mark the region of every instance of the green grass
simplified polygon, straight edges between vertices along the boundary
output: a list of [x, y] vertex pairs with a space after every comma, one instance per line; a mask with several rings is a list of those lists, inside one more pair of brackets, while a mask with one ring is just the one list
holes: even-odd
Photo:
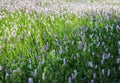
[[[70, 15], [66, 14], [59, 16], [53, 14], [47, 16], [43, 14], [38, 14], [34, 12], [28, 13], [27, 13], [23, 11], [17, 11], [12, 13], [7, 11], [4, 11], [7, 16], [4, 18], [0, 19], [0, 44], [2, 45], [0, 57], [0, 65], [2, 66], [2, 70], [0, 72], [0, 82], [11, 83], [23, 83], [21, 82], [26, 83], [28, 82], [28, 78], [32, 77], [34, 81], [34, 83], [64, 83], [68, 82], [68, 78], [73, 74], [74, 74], [74, 70], [77, 70], [77, 76], [72, 81], [75, 83], [83, 82], [84, 83], [89, 82], [93, 79], [94, 79], [95, 82], [106, 83], [119, 83], [120, 81], [120, 68], [119, 70], [120, 65], [116, 63], [116, 58], [120, 58], [120, 54], [118, 54], [118, 41], [120, 41], [120, 31], [117, 31], [116, 28], [120, 23], [120, 19], [117, 14], [116, 12], [112, 13], [110, 18], [107, 18], [106, 14], [101, 15], [97, 14], [94, 17], [94, 14], [86, 16], [87, 17], [78, 17], [75, 15]], [[104, 64], [101, 64], [102, 56], [105, 52], [105, 54], [110, 54], [110, 58], [109, 56], [107, 60], [106, 58]], [[89, 67], [88, 64], [89, 61], [92, 62], [93, 67]], [[107, 70], [110, 69], [110, 76], [107, 76]], [[38, 75], [34, 76], [34, 72], [36, 68], [37, 70], [37, 74]], [[45, 80], [42, 79], [42, 74], [45, 73]], [[103, 76], [102, 72], [102, 69], [105, 69], [105, 73]], [[94, 73], [96, 73], [96, 78], [93, 78], [93, 74]], [[15, 70], [18, 68], [20, 69], [13, 73], [13, 70]], [[95, 69], [95, 65], [99, 65], [97, 69]], [[65, 65], [64, 62], [63, 64], [64, 59], [67, 60]], [[90, 35], [94, 35], [91, 37], [90, 39]], [[102, 45], [103, 41], [105, 44]], [[60, 50], [61, 48], [62, 46], [62, 51]], [[108, 26], [108, 28], [104, 27]], [[8, 72], [8, 76], [6, 76], [7, 74]]]

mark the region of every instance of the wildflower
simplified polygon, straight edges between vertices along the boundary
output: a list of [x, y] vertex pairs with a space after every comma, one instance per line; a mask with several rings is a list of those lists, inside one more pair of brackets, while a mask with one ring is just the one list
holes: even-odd
[[110, 69], [108, 69], [107, 75], [110, 76]]
[[106, 48], [105, 51], [108, 52], [108, 48]]
[[95, 65], [95, 69], [99, 68], [98, 67], [98, 65]]
[[84, 47], [82, 45], [81, 43], [78, 47], [77, 45], [77, 49], [80, 50]]
[[13, 69], [12, 73], [18, 72], [19, 70], [19, 68], [18, 68], [14, 70]]
[[44, 64], [45, 63], [45, 59], [43, 57], [42, 64]]
[[72, 83], [72, 78], [70, 76], [68, 79], [68, 83]]
[[120, 54], [120, 47], [118, 50], [118, 54]]
[[5, 78], [6, 80], [9, 75], [7, 72], [5, 75]]
[[32, 69], [32, 65], [30, 65], [32, 64], [28, 65], [29, 69]]
[[101, 64], [105, 63], [104, 62], [104, 60], [101, 60]]
[[118, 45], [120, 46], [120, 41], [118, 41]]
[[118, 25], [117, 24], [116, 30], [119, 31], [120, 31], [120, 26]]
[[75, 76], [72, 72], [72, 79], [75, 79]]
[[0, 64], [0, 72], [2, 70], [2, 66]]
[[92, 62], [89, 61], [88, 64], [89, 67], [92, 67], [92, 65], [93, 67]]
[[84, 42], [84, 38], [86, 37], [82, 36], [82, 42]]
[[33, 78], [29, 78], [28, 81], [28, 83], [33, 83]]
[[94, 80], [92, 78], [91, 83], [94, 83]]
[[96, 73], [94, 73], [93, 76], [94, 80], [96, 77]]
[[31, 58], [29, 58], [29, 63], [31, 63]]
[[60, 43], [62, 46], [62, 39], [60, 39]]
[[59, 53], [62, 54], [62, 46], [60, 44], [60, 48]]
[[92, 40], [93, 35], [94, 34], [90, 34], [89, 36]]
[[74, 74], [76, 78], [77, 75], [77, 70], [74, 70]]
[[42, 73], [42, 78], [44, 81], [45, 77], [45, 73]]
[[36, 53], [35, 58], [37, 61], [39, 58], [39, 57]]
[[65, 48], [66, 52], [68, 52], [68, 48], [70, 47], [66, 46]]
[[117, 64], [119, 64], [120, 62], [120, 58], [117, 58], [116, 62], [117, 60]]
[[106, 70], [102, 69], [102, 73], [104, 76], [105, 71]]
[[63, 59], [63, 64], [66, 65], [66, 58]]
[[74, 44], [74, 41], [71, 42], [73, 47]]
[[64, 40], [66, 40], [66, 34], [64, 34]]
[[34, 70], [34, 75], [32, 76], [36, 77], [37, 75], [37, 69]]
[[102, 56], [102, 60], [105, 60], [105, 52]]

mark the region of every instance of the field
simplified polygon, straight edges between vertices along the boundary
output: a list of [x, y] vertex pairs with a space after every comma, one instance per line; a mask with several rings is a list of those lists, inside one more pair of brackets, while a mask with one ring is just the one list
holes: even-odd
[[0, 83], [120, 83], [120, 1], [118, 0], [59, 0], [4, 0], [0, 1]]

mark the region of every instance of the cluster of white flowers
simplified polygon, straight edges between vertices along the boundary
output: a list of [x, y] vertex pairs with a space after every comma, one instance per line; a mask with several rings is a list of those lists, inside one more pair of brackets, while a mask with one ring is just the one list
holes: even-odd
[[[10, 0], [8, 1], [4, 0], [0, 2], [0, 7], [3, 8], [4, 8], [10, 11], [13, 11], [21, 9], [25, 9], [27, 11], [25, 12], [35, 11], [39, 13], [41, 12], [47, 14], [54, 13], [59, 15], [63, 13], [63, 14], [67, 12], [69, 14], [75, 14], [80, 16], [81, 15], [83, 16], [85, 12], [91, 11], [95, 11], [99, 10], [97, 11], [104, 9], [104, 11], [109, 12], [113, 9], [117, 10], [120, 10], [120, 9], [119, 9], [120, 5], [116, 4], [119, 3], [119, 0], [115, 0], [114, 2], [113, 0], [98, 2], [100, 1], [91, 3], [90, 0], [86, 1], [81, 0], [74, 2], [76, 1], [69, 2], [68, 0], [68, 2], [65, 0], [48, 0], [50, 1], [46, 0], [23, 0], [25, 1], [21, 0], [16, 0], [14, 1]], [[110, 3], [114, 3], [115, 4], [110, 4]]]

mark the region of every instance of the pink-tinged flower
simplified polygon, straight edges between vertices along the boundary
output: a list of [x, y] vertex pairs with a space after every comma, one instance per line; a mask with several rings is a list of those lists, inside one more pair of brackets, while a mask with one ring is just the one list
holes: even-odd
[[2, 70], [2, 66], [0, 64], [0, 72]]
[[28, 81], [28, 83], [33, 83], [33, 78], [29, 78]]
[[92, 78], [91, 83], [94, 83], [94, 80]]
[[92, 67], [92, 65], [93, 67], [92, 62], [89, 61], [88, 64], [89, 67]]
[[117, 58], [116, 62], [117, 60], [117, 64], [119, 64], [120, 62], [120, 58]]
[[108, 69], [107, 75], [110, 76], [110, 69]]
[[68, 83], [72, 83], [72, 77], [69, 77], [68, 79]]

